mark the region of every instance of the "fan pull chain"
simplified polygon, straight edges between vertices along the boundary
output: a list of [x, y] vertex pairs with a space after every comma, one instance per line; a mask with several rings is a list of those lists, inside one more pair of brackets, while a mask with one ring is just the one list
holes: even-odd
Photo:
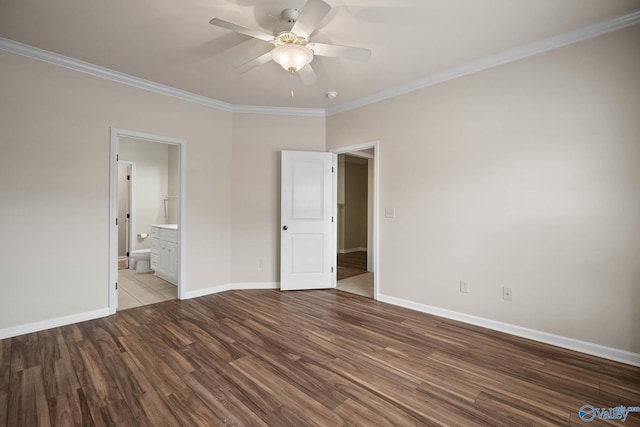
[[290, 97], [292, 98], [294, 97], [293, 82], [293, 76], [294, 72], [292, 71], [289, 72], [290, 88]]

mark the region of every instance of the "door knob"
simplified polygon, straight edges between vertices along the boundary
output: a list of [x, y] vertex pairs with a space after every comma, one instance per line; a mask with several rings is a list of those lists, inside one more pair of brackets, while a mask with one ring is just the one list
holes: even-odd
[[288, 230], [288, 228], [285, 224], [285, 226], [283, 226], [283, 230], [286, 230], [284, 231]]

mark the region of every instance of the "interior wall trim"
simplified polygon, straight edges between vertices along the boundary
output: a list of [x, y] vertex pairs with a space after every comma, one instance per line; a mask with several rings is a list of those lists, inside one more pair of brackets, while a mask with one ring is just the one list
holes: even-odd
[[187, 291], [182, 299], [190, 299], [199, 297], [218, 293], [227, 291], [232, 289], [231, 284], [221, 284], [223, 285], [218, 285], [201, 289], [191, 291]]
[[401, 95], [480, 71], [540, 53], [581, 41], [640, 23], [640, 9], [632, 12], [571, 30], [567, 32], [511, 49], [442, 71], [411, 82], [369, 95], [349, 102], [325, 109], [321, 108], [300, 108], [265, 106], [236, 105], [189, 92], [92, 64], [73, 58], [0, 37], [0, 50], [24, 56], [142, 89], [188, 101], [233, 113], [245, 113], [312, 117], [324, 117], [337, 114]]
[[383, 294], [379, 294], [379, 301], [430, 314], [498, 331], [544, 343], [595, 356], [640, 367], [640, 354], [562, 336], [480, 317], [406, 300]]
[[388, 89], [333, 107], [327, 108], [326, 115], [330, 116], [361, 107], [451, 80], [541, 53], [585, 40], [640, 23], [640, 8], [636, 11], [581, 27], [550, 37], [517, 47], [429, 75], [421, 79]]
[[235, 105], [151, 81], [96, 65], [8, 39], [0, 37], [0, 50], [20, 55], [91, 75], [168, 96], [233, 113], [245, 113], [313, 117], [325, 117], [325, 109], [260, 106], [251, 106]]
[[[108, 307], [102, 309], [35, 322], [0, 329], [0, 340], [26, 334], [86, 321], [105, 317], [111, 314]], [[225, 284], [197, 290], [186, 292], [182, 299], [189, 299], [218, 293], [231, 290], [279, 289], [280, 285], [279, 282], [241, 282], [235, 283]]]
[[[379, 293], [377, 299], [382, 302], [482, 327], [580, 352], [635, 366], [640, 366], [640, 354], [562, 336], [493, 320], [402, 299]], [[108, 308], [96, 310], [0, 329], [0, 339], [4, 339], [35, 332], [104, 317], [110, 314]], [[266, 289], [279, 289], [279, 282], [248, 282], [246, 283], [232, 283], [186, 292], [184, 300], [231, 290]]]
[[231, 290], [248, 290], [269, 289], [280, 289], [280, 282], [246, 282], [244, 283], [231, 283]]
[[44, 330], [68, 325], [85, 321], [92, 320], [108, 316], [110, 314], [108, 308], [101, 309], [55, 318], [0, 329], [0, 339], [4, 339]]
[[184, 299], [189, 299], [209, 295], [231, 290], [248, 290], [271, 289], [280, 289], [280, 282], [237, 282], [235, 283], [230, 283], [186, 292]]

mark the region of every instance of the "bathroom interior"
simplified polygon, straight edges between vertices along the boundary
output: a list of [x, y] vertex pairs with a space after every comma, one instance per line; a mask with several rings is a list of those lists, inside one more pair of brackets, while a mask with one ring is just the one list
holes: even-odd
[[118, 259], [118, 311], [178, 298], [177, 297], [179, 248], [178, 239], [180, 156], [180, 148], [176, 145], [124, 137], [120, 137], [118, 151]]

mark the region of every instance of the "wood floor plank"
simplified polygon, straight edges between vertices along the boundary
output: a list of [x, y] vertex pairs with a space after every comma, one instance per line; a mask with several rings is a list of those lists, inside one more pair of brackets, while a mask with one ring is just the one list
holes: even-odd
[[233, 383], [217, 373], [207, 369], [203, 369], [185, 376], [184, 379], [187, 384], [195, 396], [206, 405], [217, 418], [216, 424], [222, 423], [224, 425], [255, 425], [264, 426], [268, 425], [264, 420], [266, 416], [265, 412], [254, 406], [252, 398], [246, 399], [246, 396], [240, 396], [234, 392]]
[[136, 335], [133, 335], [122, 338], [122, 342], [126, 349], [127, 357], [125, 362], [139, 381], [141, 371], [159, 392], [165, 396], [171, 394], [177, 389], [181, 389], [186, 387], [177, 373], [172, 370], [154, 351], [150, 346], [148, 346], [145, 339]]
[[[176, 300], [120, 311], [113, 316], [16, 337], [0, 341], [0, 426], [67, 425], [109, 426], [114, 425], [159, 426], [201, 425], [278, 426], [325, 426], [342, 425], [421, 426], [582, 425], [577, 412], [584, 403], [604, 408], [640, 404], [640, 368], [609, 361], [475, 326], [424, 314], [335, 290], [284, 292], [273, 290], [230, 291], [185, 301]], [[640, 414], [631, 413], [624, 425], [640, 425]], [[589, 425], [621, 425], [595, 420]]]
[[[316, 372], [318, 376], [322, 376], [327, 381], [331, 383], [335, 388], [348, 397], [346, 401], [351, 400], [357, 403], [358, 406], [376, 414], [383, 424], [389, 424], [397, 426], [414, 425], [425, 425], [425, 421], [415, 414], [406, 411], [402, 408], [380, 394], [377, 388], [370, 389], [365, 387], [336, 372], [331, 368], [327, 368], [310, 363], [305, 363], [307, 369]], [[347, 417], [344, 419], [348, 422], [351, 418]]]
[[497, 396], [483, 391], [478, 398], [475, 405], [478, 408], [490, 414], [498, 420], [500, 424], [518, 426], [547, 426], [551, 427], [560, 425], [564, 425], [568, 423], [568, 419], [557, 416], [548, 416], [544, 412], [532, 410], [531, 408], [514, 401], [505, 396]]
[[52, 426], [64, 426], [81, 425], [81, 412], [76, 409], [77, 404], [72, 395], [66, 394], [57, 394], [49, 399], [48, 403], [49, 405], [49, 412]]
[[270, 369], [265, 369], [265, 366], [261, 366], [258, 360], [251, 356], [247, 356], [229, 363], [237, 369], [249, 379], [258, 387], [265, 391], [269, 391], [277, 396], [283, 403], [287, 407], [295, 412], [309, 414], [308, 419], [311, 425], [321, 426], [342, 424], [341, 418], [328, 408], [303, 391], [293, 385], [277, 373]]
[[12, 372], [16, 372], [20, 370], [26, 369], [40, 365], [40, 354], [38, 350], [39, 341], [37, 333], [19, 336], [12, 339], [11, 350], [11, 357], [10, 368]]
[[29, 368], [23, 369], [12, 373], [12, 377], [10, 381], [9, 395], [7, 425], [12, 426], [51, 426], [51, 421], [42, 374], [42, 370], [40, 366], [34, 366]]
[[206, 427], [211, 426], [224, 425], [224, 421], [220, 420], [198, 396], [189, 389], [179, 391], [174, 394], [167, 396], [167, 403], [175, 418], [185, 424], [196, 426], [201, 426]]
[[115, 383], [110, 376], [104, 361], [99, 354], [92, 342], [86, 340], [70, 345], [70, 354], [80, 383], [90, 404], [90, 407], [104, 407], [112, 401], [121, 400], [122, 396], [119, 391]]
[[[331, 410], [343, 403], [346, 398], [342, 393], [327, 384], [322, 377], [317, 377], [311, 372], [306, 369], [304, 364], [297, 361], [287, 361], [284, 357], [277, 361], [278, 353], [263, 349], [257, 351], [248, 344], [244, 349], [264, 365], [268, 366], [276, 374], [280, 376], [289, 378], [290, 384], [298, 388], [308, 395], [313, 396], [315, 400]], [[238, 345], [244, 344], [239, 341]]]

